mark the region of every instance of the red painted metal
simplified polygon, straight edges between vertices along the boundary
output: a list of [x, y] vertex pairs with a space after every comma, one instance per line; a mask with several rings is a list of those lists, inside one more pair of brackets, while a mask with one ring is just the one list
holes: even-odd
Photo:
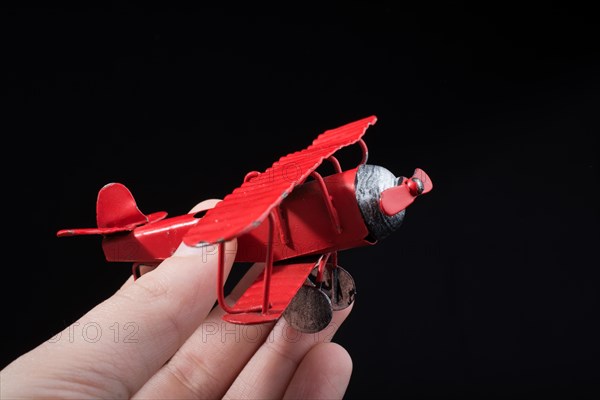
[[154, 213], [147, 215], [143, 214], [137, 207], [136, 203], [130, 191], [123, 185], [119, 183], [111, 183], [104, 186], [99, 192], [96, 207], [97, 228], [70, 229], [60, 230], [57, 234], [58, 237], [66, 236], [100, 234], [110, 234], [131, 231], [139, 226], [164, 219], [168, 214], [163, 211]]
[[257, 171], [249, 171], [245, 176], [243, 182], [245, 182], [249, 181], [254, 178], [261, 174]]
[[[242, 185], [204, 214], [195, 212], [166, 219], [166, 212], [159, 212], [146, 215], [139, 210], [132, 195], [126, 187], [117, 183], [107, 185], [99, 191], [97, 206], [97, 228], [60, 230], [58, 236], [97, 234], [103, 235], [102, 245], [107, 261], [132, 262], [134, 275], [139, 275], [139, 266], [144, 265], [155, 266], [172, 255], [182, 243], [195, 246], [202, 245], [202, 251], [211, 252], [218, 251], [217, 296], [219, 304], [227, 314], [224, 319], [229, 322], [251, 324], [275, 320], [282, 314], [315, 265], [319, 264], [317, 281], [323, 280], [324, 265], [330, 262], [337, 267], [337, 251], [374, 244], [358, 204], [355, 184], [358, 170], [367, 160], [368, 150], [362, 138], [368, 126], [375, 123], [376, 118], [372, 116], [323, 133], [306, 149], [283, 157], [263, 173], [251, 172], [247, 174]], [[266, 269], [233, 307], [226, 304], [224, 292], [225, 241], [237, 238], [236, 262], [266, 262]], [[431, 179], [418, 168], [411, 179], [404, 178], [400, 185], [381, 192], [379, 205], [383, 212], [389, 215], [402, 210], [420, 194], [426, 193], [432, 189]], [[343, 172], [334, 154], [338, 149], [357, 142], [362, 150], [363, 156], [359, 167]], [[326, 159], [333, 163], [336, 173], [323, 177], [314, 170]], [[306, 178], [311, 174], [316, 179], [306, 182]]]
[[[273, 241], [273, 252], [274, 262], [308, 254], [319, 254], [373, 244], [364, 239], [369, 234], [356, 202], [355, 190], [356, 169], [322, 178], [337, 213], [342, 232], [338, 234], [331, 221], [331, 216], [324, 200], [323, 191], [317, 181], [309, 181], [297, 187], [275, 210], [275, 220], [274, 227], [278, 234]], [[171, 256], [181, 243], [185, 235], [200, 219], [196, 213], [190, 213], [138, 226], [128, 234], [112, 235], [104, 235], [102, 245], [107, 261], [122, 262], [137, 262], [145, 264], [155, 264]], [[264, 223], [238, 238], [237, 262], [263, 262], [266, 258], [266, 249], [268, 241], [268, 224]], [[213, 246], [208, 246], [206, 251], [215, 251]]]
[[262, 313], [267, 314], [270, 307], [270, 295], [271, 279], [273, 267], [273, 245], [274, 229], [275, 219], [272, 211], [269, 215], [269, 223], [267, 247], [267, 255], [265, 263], [263, 286], [263, 292]]
[[316, 260], [310, 261], [273, 266], [271, 277], [270, 292], [270, 306], [266, 312], [247, 312], [244, 310], [262, 309], [261, 301], [263, 297], [264, 272], [255, 280], [253, 284], [249, 287], [235, 304], [233, 312], [228, 314], [223, 317], [224, 320], [232, 323], [243, 324], [254, 324], [267, 322], [275, 320], [279, 318], [310, 273], [316, 264]]
[[330, 161], [334, 167], [336, 173], [340, 173], [343, 172], [343, 171], [340, 164], [338, 159], [334, 156], [330, 156], [329, 158], [328, 156], [328, 161]]
[[341, 226], [338, 214], [332, 202], [332, 198], [329, 193], [326, 185], [321, 175], [318, 172], [314, 171], [310, 175], [315, 178], [315, 180], [318, 184], [322, 194], [327, 210], [336, 233], [341, 233]]
[[174, 217], [136, 227], [135, 229], [128, 234], [112, 235], [106, 235], [103, 237], [102, 244], [107, 261], [120, 262], [139, 262], [144, 264], [159, 262], [171, 256], [181, 243], [183, 236], [191, 227], [197, 223], [199, 219], [192, 214], [185, 214], [183, 215]]
[[217, 282], [217, 298], [218, 302], [221, 307], [225, 312], [230, 313], [234, 312], [233, 308], [227, 305], [224, 294], [224, 288], [225, 280], [224, 276], [225, 264], [225, 242], [218, 244], [218, 259]]
[[[409, 206], [415, 200], [417, 196], [427, 193], [432, 190], [433, 186], [431, 179], [428, 176], [423, 170], [417, 168], [414, 172], [413, 177], [409, 178], [404, 178], [400, 184], [386, 190], [381, 193], [380, 206], [383, 212], [388, 215], [394, 215]], [[423, 183], [420, 188], [418, 182]]]
[[361, 164], [366, 164], [366, 163], [368, 159], [368, 148], [364, 140], [362, 139], [361, 138], [358, 142], [359, 145], [362, 151], [362, 159], [360, 163]]
[[287, 246], [291, 245], [288, 232], [287, 225], [283, 219], [281, 209], [281, 205], [274, 208], [272, 213], [275, 219], [275, 224], [280, 228], [278, 229], [280, 242], [281, 243]]
[[[273, 243], [274, 260], [278, 261], [313, 254], [319, 255], [335, 251], [374, 244], [366, 239], [369, 233], [357, 204], [355, 193], [356, 168], [342, 173], [324, 177], [323, 181], [337, 211], [341, 227], [341, 233], [337, 233], [323, 195], [323, 191], [316, 180], [306, 182], [298, 187], [282, 202], [280, 223], [275, 220], [275, 230], [282, 230], [286, 233], [288, 241], [281, 240], [280, 235], [275, 235]], [[246, 234], [237, 238], [237, 250], [236, 261], [245, 262], [265, 261], [268, 232], [268, 224], [265, 222]]]
[[[265, 171], [259, 175], [247, 181], [228, 195], [210, 211], [206, 215], [184, 238], [184, 243], [193, 246], [216, 243], [233, 239], [250, 231], [260, 225], [274, 207], [278, 206], [292, 191], [296, 186], [300, 184], [327, 158], [343, 147], [353, 144], [360, 140], [368, 127], [376, 122], [376, 116], [371, 116], [333, 130], [329, 130], [318, 136], [308, 148], [281, 158]], [[244, 212], [239, 212], [242, 204]]]
[[330, 256], [330, 253], [327, 254], [319, 260], [317, 267], [318, 267], [316, 281], [318, 282], [322, 282], [325, 268]]

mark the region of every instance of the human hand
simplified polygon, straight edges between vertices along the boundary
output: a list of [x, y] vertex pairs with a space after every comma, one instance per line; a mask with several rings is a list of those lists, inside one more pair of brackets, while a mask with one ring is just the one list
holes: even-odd
[[[24, 397], [65, 398], [281, 398], [342, 398], [348, 384], [353, 364], [346, 350], [331, 341], [332, 336], [353, 307], [335, 313], [331, 324], [319, 333], [311, 334], [301, 333], [288, 326], [283, 317], [276, 323], [249, 326], [233, 325], [222, 321], [223, 310], [218, 306], [213, 308], [216, 298], [217, 253], [181, 245], [174, 255], [134, 282], [132, 277], [111, 297], [95, 307], [64, 331], [17, 359], [0, 371], [0, 399]], [[239, 282], [227, 299], [232, 304], [261, 272], [263, 264], [255, 264]], [[235, 242], [226, 244], [226, 274], [235, 260]], [[216, 202], [211, 200], [201, 203], [192, 210], [205, 209]]]

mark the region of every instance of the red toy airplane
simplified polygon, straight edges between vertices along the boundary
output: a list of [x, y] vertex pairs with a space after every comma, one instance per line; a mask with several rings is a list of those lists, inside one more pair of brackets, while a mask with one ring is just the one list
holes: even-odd
[[[337, 251], [376, 243], [398, 228], [402, 221], [407, 207], [420, 195], [429, 192], [434, 185], [424, 171], [417, 168], [411, 178], [397, 178], [385, 168], [367, 164], [367, 146], [361, 138], [368, 127], [376, 122], [376, 117], [372, 116], [323, 133], [306, 149], [283, 157], [262, 173], [253, 171], [247, 174], [242, 185], [209, 210], [165, 219], [167, 212], [159, 212], [145, 215], [137, 208], [134, 198], [126, 187], [118, 183], [108, 184], [99, 191], [97, 202], [97, 228], [60, 230], [58, 236], [103, 234], [102, 245], [107, 261], [132, 262], [134, 276], [139, 277], [139, 265], [156, 265], [173, 254], [182, 241], [189, 246], [218, 246], [219, 262], [217, 278], [218, 302], [226, 312], [223, 320], [239, 324], [253, 324], [276, 320], [282, 315], [296, 329], [306, 332], [316, 332], [326, 327], [332, 317], [332, 310], [342, 309], [353, 303], [355, 292], [354, 281], [348, 272], [337, 265]], [[233, 306], [226, 304], [224, 294], [224, 244], [235, 237], [238, 243], [236, 258], [238, 262], [266, 262], [265, 270]], [[363, 154], [362, 162], [355, 168], [343, 171], [334, 155], [340, 148], [356, 143], [361, 147]], [[324, 178], [316, 170], [325, 159], [331, 162], [337, 172]]]

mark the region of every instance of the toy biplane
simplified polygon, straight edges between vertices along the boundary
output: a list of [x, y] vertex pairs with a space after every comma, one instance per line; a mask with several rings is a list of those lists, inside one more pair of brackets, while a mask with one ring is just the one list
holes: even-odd
[[[242, 184], [211, 209], [168, 218], [166, 211], [145, 215], [139, 210], [129, 190], [120, 183], [110, 183], [100, 190], [97, 200], [97, 228], [60, 230], [56, 235], [63, 236], [98, 234], [103, 235], [102, 245], [107, 261], [133, 263], [133, 277], [139, 277], [141, 265], [155, 266], [173, 254], [182, 242], [193, 247], [218, 246], [217, 298], [225, 313], [223, 320], [236, 324], [256, 324], [275, 320], [283, 315], [291, 326], [303, 332], [316, 332], [325, 328], [332, 318], [332, 312], [347, 307], [353, 302], [356, 291], [353, 279], [348, 272], [338, 265], [337, 251], [374, 244], [387, 236], [400, 226], [407, 208], [419, 195], [429, 192], [434, 185], [424, 171], [416, 169], [412, 177], [396, 177], [384, 167], [366, 164], [368, 151], [362, 137], [368, 127], [376, 122], [376, 116], [371, 116], [322, 133], [305, 149], [283, 157], [262, 173], [253, 171], [247, 174]], [[265, 262], [265, 269], [233, 306], [226, 303], [224, 292], [225, 242], [237, 239], [236, 262]], [[342, 148], [356, 143], [362, 150], [362, 160], [357, 167], [343, 171], [334, 154]], [[321, 176], [316, 170], [325, 160], [331, 163], [336, 172], [326, 177]]]

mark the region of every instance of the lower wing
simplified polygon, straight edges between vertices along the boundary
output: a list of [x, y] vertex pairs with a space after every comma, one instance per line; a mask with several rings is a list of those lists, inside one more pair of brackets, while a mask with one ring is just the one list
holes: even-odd
[[[310, 273], [317, 263], [314, 259], [309, 261], [290, 263], [279, 265], [274, 265], [272, 270], [269, 294], [269, 302], [270, 306], [267, 312], [261, 312], [261, 307], [263, 303], [264, 283], [264, 271], [257, 278], [236, 303], [233, 308], [234, 312], [223, 316], [223, 319], [228, 322], [238, 324], [257, 324], [276, 320], [281, 316], [288, 306], [293, 298], [302, 286]], [[256, 311], [246, 311], [248, 310], [258, 310]]]

